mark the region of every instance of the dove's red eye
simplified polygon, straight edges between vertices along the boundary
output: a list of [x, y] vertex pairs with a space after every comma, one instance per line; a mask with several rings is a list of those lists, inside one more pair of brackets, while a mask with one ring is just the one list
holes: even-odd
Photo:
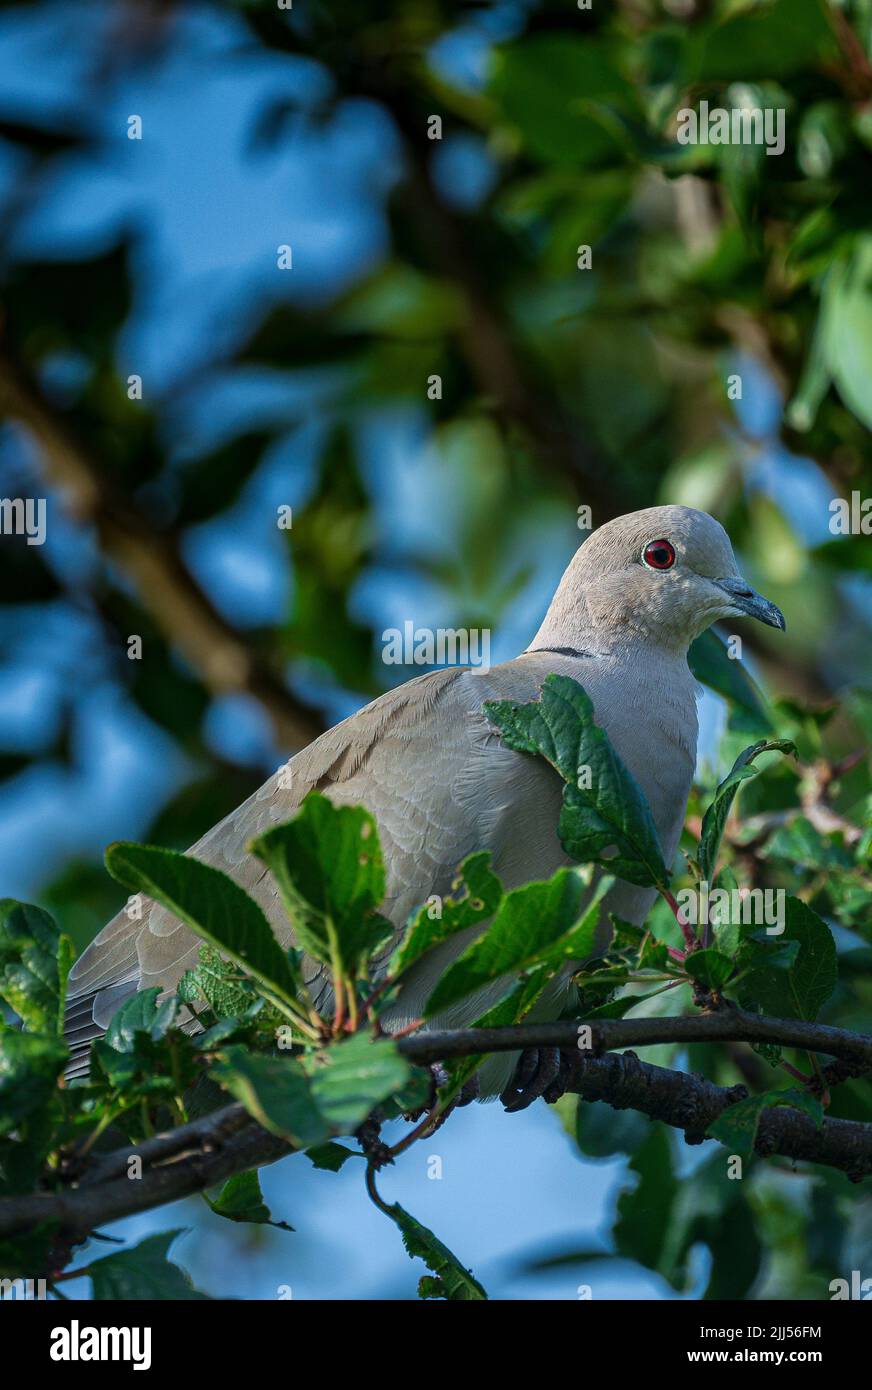
[[671, 568], [675, 561], [675, 549], [668, 540], [661, 538], [650, 542], [645, 547], [642, 554], [643, 562], [650, 567], [659, 570], [665, 570]]

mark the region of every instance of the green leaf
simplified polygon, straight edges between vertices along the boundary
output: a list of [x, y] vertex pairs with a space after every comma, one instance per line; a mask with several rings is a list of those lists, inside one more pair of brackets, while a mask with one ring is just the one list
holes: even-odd
[[313, 1096], [309, 1078], [295, 1058], [280, 1058], [253, 1054], [241, 1046], [235, 1045], [227, 1048], [211, 1067], [210, 1076], [233, 1095], [264, 1128], [302, 1149], [320, 1144], [330, 1137], [330, 1129]]
[[430, 1072], [418, 1066], [412, 1068], [410, 1076], [406, 1083], [386, 1100], [381, 1103], [381, 1112], [386, 1120], [409, 1114], [417, 1114], [430, 1106], [432, 1094], [433, 1078]]
[[21, 1121], [43, 1108], [56, 1092], [57, 1079], [68, 1057], [67, 1047], [58, 1039], [0, 1027], [0, 1135], [8, 1134], [16, 1130]]
[[636, 114], [637, 102], [635, 91], [614, 62], [611, 49], [594, 37], [565, 33], [531, 35], [496, 52], [489, 92], [510, 122], [519, 127], [527, 146], [541, 159], [551, 163], [586, 166], [607, 158], [612, 162], [628, 145], [628, 136], [620, 118]]
[[715, 945], [721, 953], [735, 959], [748, 925], [742, 922], [743, 907], [741, 897], [736, 896], [739, 892], [738, 882], [729, 866], [723, 866], [717, 874], [716, 887], [730, 895], [727, 903], [718, 905], [717, 911], [710, 903], [709, 910], [709, 919], [713, 932]]
[[335, 1142], [331, 1142], [310, 1148], [304, 1151], [316, 1169], [336, 1172], [340, 1171], [344, 1164], [349, 1158], [360, 1158], [364, 1155]]
[[820, 1100], [805, 1091], [793, 1088], [788, 1090], [772, 1091], [749, 1097], [727, 1108], [709, 1127], [707, 1133], [727, 1147], [730, 1151], [744, 1158], [752, 1157], [758, 1133], [760, 1118], [764, 1110], [779, 1107], [787, 1107], [800, 1110], [812, 1116], [819, 1127], [823, 1121], [823, 1110]]
[[616, 1110], [603, 1101], [586, 1102], [579, 1098], [570, 1132], [575, 1138], [581, 1152], [592, 1158], [604, 1158], [620, 1153], [632, 1154], [643, 1142], [648, 1133], [650, 1123], [646, 1117], [634, 1110]]
[[199, 1053], [215, 1051], [223, 1048], [230, 1043], [249, 1041], [258, 1035], [262, 1037], [268, 1031], [274, 1041], [277, 1028], [271, 1024], [267, 1029], [262, 1023], [263, 1014], [270, 1012], [263, 999], [258, 999], [239, 1017], [231, 1017], [223, 1018], [213, 1026], [193, 1036], [193, 1045]]
[[649, 931], [645, 937], [639, 954], [638, 969], [648, 969], [661, 970], [669, 964], [668, 948], [665, 942], [658, 941]]
[[630, 1171], [638, 1175], [639, 1181], [634, 1189], [622, 1192], [618, 1200], [618, 1218], [614, 1230], [615, 1245], [619, 1253], [655, 1270], [661, 1268], [670, 1228], [672, 1207], [679, 1185], [673, 1172], [669, 1134], [663, 1126], [654, 1125], [637, 1151], [630, 1165]]
[[702, 881], [712, 881], [724, 828], [731, 808], [741, 782], [757, 775], [760, 769], [754, 765], [754, 760], [763, 752], [776, 751], [788, 754], [796, 754], [795, 744], [788, 740], [762, 740], [744, 749], [737, 758], [729, 774], [717, 787], [712, 801], [703, 818], [698, 856]]
[[821, 296], [820, 327], [823, 354], [843, 401], [867, 428], [872, 427], [872, 404], [869, 397], [868, 385], [872, 364], [872, 289], [869, 284], [872, 273], [872, 235], [857, 238], [850, 258], [836, 261], [826, 276]]
[[590, 1008], [584, 1007], [583, 1014], [585, 1020], [616, 1018], [622, 1018], [632, 1008], [660, 995], [662, 991], [658, 988], [649, 992], [624, 994], [620, 997]]
[[169, 1248], [181, 1232], [179, 1229], [148, 1237], [133, 1248], [114, 1253], [89, 1265], [86, 1271], [92, 1279], [92, 1295], [95, 1300], [108, 1301], [149, 1300], [201, 1300], [209, 1297], [194, 1288], [190, 1276], [177, 1265], [168, 1259]]
[[156, 1042], [163, 1038], [174, 1023], [179, 1011], [179, 1001], [171, 995], [160, 1005], [156, 1004], [161, 988], [153, 987], [136, 993], [123, 1003], [110, 1020], [104, 1040], [110, 1047], [119, 1052], [130, 1052], [134, 1050], [138, 1036], [144, 1034], [151, 1040]]
[[823, 835], [805, 817], [797, 815], [792, 821], [779, 827], [759, 850], [761, 857], [768, 859], [777, 858], [802, 868], [836, 870], [850, 868], [853, 862], [850, 850], [846, 847], [840, 834], [834, 833]]
[[106, 866], [115, 879], [133, 892], [141, 892], [158, 901], [209, 943], [234, 960], [263, 985], [277, 990], [286, 998], [296, 998], [298, 980], [289, 958], [279, 945], [261, 908], [228, 876], [194, 858], [172, 851], [118, 841], [106, 851]]
[[270, 1225], [279, 1229], [293, 1231], [293, 1227], [282, 1221], [273, 1220], [271, 1213], [264, 1201], [257, 1171], [251, 1170], [233, 1175], [227, 1179], [217, 1197], [213, 1199], [204, 1193], [204, 1198], [214, 1213], [233, 1221]]
[[527, 884], [505, 895], [487, 932], [469, 946], [444, 974], [427, 1001], [424, 1015], [430, 1017], [491, 982], [505, 977], [506, 994], [514, 987], [518, 973], [538, 965], [555, 968], [566, 959], [584, 959], [593, 952], [602, 886], [598, 889], [593, 903], [583, 913], [583, 901], [589, 890], [581, 874], [575, 869], [559, 869], [549, 881]]
[[487, 1299], [487, 1293], [473, 1275], [431, 1231], [420, 1223], [398, 1204], [379, 1206], [399, 1228], [406, 1249], [411, 1258], [421, 1258], [436, 1278], [421, 1281], [418, 1289], [422, 1297], [444, 1299], [448, 1301], [481, 1301]]
[[463, 889], [462, 895], [445, 897], [440, 904], [424, 904], [413, 918], [401, 943], [390, 961], [389, 974], [395, 976], [408, 969], [420, 956], [458, 932], [487, 919], [497, 908], [502, 897], [502, 885], [490, 868], [491, 852], [483, 851], [468, 856], [461, 865], [452, 890]]
[[714, 948], [709, 947], [687, 954], [684, 963], [685, 972], [691, 977], [713, 990], [720, 990], [733, 973], [734, 963], [731, 957]]
[[612, 949], [616, 951], [637, 953], [649, 937], [650, 933], [646, 927], [637, 925], [624, 920], [611, 912], [609, 915], [613, 930]]
[[[784, 410], [784, 419], [787, 426], [799, 432], [806, 432], [813, 427], [822, 402], [831, 385], [831, 373], [825, 349], [820, 316], [817, 327], [813, 335], [801, 376], [794, 393]], [[801, 247], [798, 237], [793, 237], [790, 258], [792, 262]], [[823, 210], [817, 209], [810, 217], [820, 217]], [[824, 216], [832, 215], [826, 209]]]
[[251, 1004], [253, 999], [251, 983], [247, 976], [240, 978], [239, 966], [234, 962], [224, 959], [215, 948], [203, 944], [199, 950], [199, 963], [193, 970], [187, 970], [180, 980], [176, 991], [180, 999], [188, 1005], [206, 1000], [219, 1019], [238, 1018]]
[[365, 960], [384, 944], [394, 928], [373, 913], [384, 896], [386, 878], [375, 820], [362, 806], [335, 806], [321, 793], [310, 792], [294, 818], [253, 840], [248, 849], [270, 867], [300, 945], [315, 959], [356, 978]]
[[[663, 860], [656, 829], [646, 798], [617, 755], [603, 730], [593, 722], [593, 705], [583, 688], [571, 678], [551, 674], [544, 680], [539, 701], [521, 705], [506, 701], [485, 703], [484, 710], [491, 722], [500, 729], [503, 743], [516, 751], [543, 756], [566, 782], [558, 831], [562, 844], [571, 857], [581, 862], [602, 861], [614, 875], [641, 885], [668, 884], [669, 875]], [[617, 846], [617, 856], [603, 853]]]
[[815, 912], [799, 899], [788, 895], [785, 902], [784, 932], [770, 942], [756, 934], [744, 941], [737, 964], [744, 973], [738, 984], [738, 999], [743, 1006], [779, 1017], [813, 1021], [835, 988], [838, 974], [835, 943], [829, 927]]
[[672, 1207], [671, 1224], [664, 1260], [664, 1271], [674, 1288], [688, 1291], [688, 1258], [699, 1243], [707, 1245], [711, 1254], [709, 1281], [703, 1297], [707, 1299], [739, 1299], [746, 1296], [758, 1273], [763, 1253], [744, 1190], [746, 1184], [729, 1176], [729, 1167], [721, 1150], [715, 1150], [709, 1159], [686, 1175], [678, 1187]]
[[726, 639], [714, 628], [709, 628], [691, 643], [688, 654], [688, 663], [693, 674], [700, 682], [718, 693], [759, 723], [762, 732], [771, 729], [771, 722], [759, 689], [740, 660], [729, 657]]
[[[810, 558], [826, 569], [835, 579], [840, 575], [851, 575], [856, 571], [868, 574], [872, 569], [872, 558], [866, 535], [859, 531], [852, 534], [840, 529], [829, 539], [819, 544], [809, 551]], [[846, 528], [854, 526], [850, 512], [850, 498], [833, 500], [841, 501], [844, 510], [832, 512], [829, 525]]]
[[333, 1133], [351, 1134], [379, 1104], [408, 1083], [412, 1074], [411, 1065], [397, 1052], [395, 1043], [387, 1037], [374, 1039], [362, 1032], [316, 1052], [305, 1054], [301, 1063], [310, 1080], [312, 1096]]
[[[726, 193], [750, 245], [757, 250], [760, 245], [760, 206], [768, 160], [765, 147], [761, 144], [738, 143], [717, 148], [715, 157], [719, 168], [721, 186]], [[766, 106], [766, 99], [757, 88], [746, 89], [751, 106]]]
[[61, 935], [51, 916], [36, 906], [4, 898], [0, 903], [0, 995], [21, 1019], [26, 1031], [62, 1036], [66, 983], [73, 958], [73, 947], [69, 938]]
[[119, 1088], [141, 1097], [176, 1094], [194, 1081], [197, 1071], [192, 1040], [174, 1026], [182, 1004], [174, 994], [158, 1005], [159, 986], [132, 995], [122, 1004], [110, 1021], [106, 1034], [92, 1043], [92, 1080], [99, 1082], [103, 1077], [111, 1088]]
[[[531, 961], [531, 968], [549, 977], [571, 962], [578, 966], [588, 961], [595, 954], [598, 930], [601, 917], [601, 904], [615, 882], [611, 875], [601, 875], [595, 884], [593, 894], [585, 904], [582, 916], [575, 925], [549, 945], [544, 945], [538, 950], [535, 960]], [[587, 893], [590, 886], [590, 876], [582, 869], [578, 874]]]
[[757, 1042], [750, 1043], [751, 1049], [768, 1063], [770, 1067], [775, 1068], [780, 1066], [783, 1055], [783, 1050], [780, 1046], [772, 1044]]
[[764, 0], [750, 8], [746, 7], [694, 27], [686, 51], [685, 71], [688, 79], [703, 82], [710, 80], [747, 82], [756, 79], [776, 79], [838, 60], [838, 47], [819, 0]]
[[277, 1058], [250, 1053], [239, 1045], [227, 1048], [212, 1067], [211, 1076], [236, 1097], [263, 1126], [301, 1149], [319, 1145], [333, 1135], [352, 1133], [381, 1102], [408, 1083], [411, 1073], [411, 1065], [402, 1058], [390, 1038], [372, 1039], [364, 1032], [299, 1058]]

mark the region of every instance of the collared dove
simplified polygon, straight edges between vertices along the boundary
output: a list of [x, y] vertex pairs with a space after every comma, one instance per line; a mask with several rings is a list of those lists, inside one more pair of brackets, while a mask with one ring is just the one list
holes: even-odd
[[[716, 620], [746, 614], [783, 629], [782, 613], [741, 579], [727, 533], [711, 516], [685, 506], [662, 506], [631, 513], [606, 523], [586, 539], [569, 563], [538, 632], [522, 655], [489, 669], [457, 667], [432, 671], [386, 693], [315, 740], [192, 847], [189, 853], [229, 874], [261, 904], [283, 945], [291, 944], [291, 930], [266, 867], [244, 849], [251, 838], [291, 816], [309, 790], [317, 788], [338, 804], [363, 803], [376, 817], [385, 859], [387, 892], [381, 911], [401, 933], [411, 911], [431, 896], [448, 894], [460, 861], [475, 850], [490, 850], [495, 871], [507, 889], [548, 876], [568, 861], [556, 834], [563, 784], [547, 763], [507, 749], [481, 710], [485, 700], [531, 701], [550, 672], [571, 676], [588, 692], [598, 721], [648, 798], [667, 864], [676, 852], [695, 764], [698, 688], [685, 659], [689, 643]], [[150, 985], [169, 990], [198, 959], [199, 939], [164, 908], [147, 901], [137, 921], [121, 910], [77, 960], [70, 977], [67, 1036], [74, 1056], [69, 1075], [85, 1074], [89, 1047], [127, 996]], [[412, 968], [385, 1025], [395, 1029], [416, 1017], [446, 965], [483, 929], [479, 926], [457, 936]], [[607, 912], [640, 924], [651, 906], [655, 890], [617, 882], [604, 900], [601, 950], [608, 944]], [[491, 1000], [481, 992], [433, 1023], [460, 1026], [480, 1016]], [[500, 1091], [516, 1058], [501, 1056], [485, 1089]], [[569, 975], [558, 980], [540, 1009], [559, 1015]], [[313, 961], [306, 966], [316, 1001], [329, 1002], [329, 988]]]

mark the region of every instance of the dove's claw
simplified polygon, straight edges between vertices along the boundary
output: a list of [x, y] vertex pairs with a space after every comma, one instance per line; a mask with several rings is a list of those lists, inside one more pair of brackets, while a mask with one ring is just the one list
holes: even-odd
[[475, 1073], [471, 1078], [464, 1083], [459, 1093], [455, 1102], [456, 1108], [460, 1108], [465, 1106], [478, 1099], [480, 1094], [480, 1085], [478, 1073]]
[[549, 1100], [561, 1071], [561, 1052], [556, 1046], [526, 1049], [522, 1054], [512, 1081], [500, 1098], [506, 1111], [512, 1113], [525, 1109], [535, 1100], [548, 1092]]
[[573, 1076], [577, 1060], [577, 1053], [560, 1050], [558, 1074], [554, 1080], [543, 1093], [544, 1100], [549, 1104], [553, 1104], [564, 1095]]

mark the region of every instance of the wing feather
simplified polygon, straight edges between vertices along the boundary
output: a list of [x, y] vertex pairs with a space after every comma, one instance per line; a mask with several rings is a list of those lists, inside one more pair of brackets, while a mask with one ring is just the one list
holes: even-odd
[[[443, 882], [457, 860], [464, 837], [449, 813], [452, 739], [436, 747], [428, 721], [429, 713], [464, 672], [454, 668], [431, 672], [387, 693], [321, 736], [270, 777], [247, 801], [206, 833], [187, 853], [229, 874], [260, 903], [283, 945], [291, 944], [292, 930], [280, 905], [275, 885], [264, 865], [246, 853], [245, 845], [255, 836], [290, 817], [310, 790], [317, 787], [339, 804], [365, 803], [377, 818], [388, 870], [387, 894], [381, 910], [399, 926], [422, 896], [419, 886], [422, 880]], [[90, 1038], [99, 1035], [121, 998], [120, 985], [127, 993], [156, 984], [169, 990], [197, 960], [200, 942], [194, 933], [162, 906], [140, 897], [138, 917], [122, 908], [76, 961], [69, 979], [70, 1027], [79, 1042], [92, 1019]], [[306, 962], [306, 975], [323, 1003], [326, 985], [319, 965]]]

